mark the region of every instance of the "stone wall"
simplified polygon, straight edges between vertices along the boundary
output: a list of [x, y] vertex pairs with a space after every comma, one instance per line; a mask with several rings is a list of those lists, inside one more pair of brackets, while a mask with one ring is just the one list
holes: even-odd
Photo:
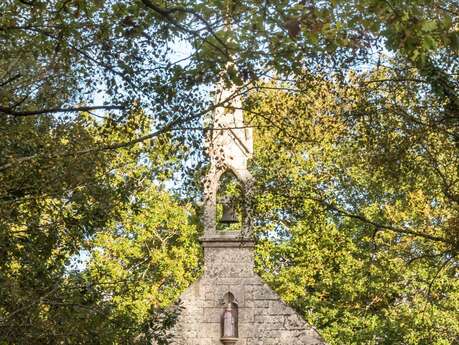
[[294, 345], [305, 344], [312, 345], [325, 344], [317, 332], [297, 315], [295, 311], [280, 300], [279, 296], [268, 287], [253, 270], [253, 243], [248, 241], [241, 241], [229, 236], [203, 239], [205, 267], [203, 276], [183, 293], [181, 297], [184, 309], [180, 315], [173, 333], [175, 345], [221, 345], [221, 319], [225, 304], [224, 297], [229, 291], [233, 296], [238, 307], [238, 339], [235, 345], [265, 345], [274, 344], [281, 345], [285, 344]]

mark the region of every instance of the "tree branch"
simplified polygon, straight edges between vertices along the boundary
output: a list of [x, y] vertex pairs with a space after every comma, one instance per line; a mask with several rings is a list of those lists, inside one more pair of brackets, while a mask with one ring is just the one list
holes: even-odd
[[[195, 119], [215, 109], [215, 108], [223, 106], [236, 97], [241, 95], [240, 89], [234, 92], [228, 97], [218, 103], [209, 106], [201, 111], [183, 118], [178, 117], [172, 120], [163, 127], [151, 133], [135, 139], [130, 140], [87, 149], [78, 151], [52, 155], [40, 154], [39, 153], [28, 156], [16, 158], [0, 167], [0, 171], [7, 169], [14, 165], [16, 163], [20, 163], [42, 157], [54, 158], [61, 157], [91, 153], [101, 151], [115, 150], [121, 148], [132, 146], [138, 143], [149, 140], [162, 134], [176, 129], [174, 127], [181, 123], [186, 123]], [[246, 84], [243, 88], [248, 86]]]
[[11, 115], [17, 117], [32, 116], [45, 114], [58, 113], [78, 112], [83, 111], [102, 110], [122, 110], [127, 108], [124, 106], [109, 105], [111, 106], [79, 106], [67, 108], [54, 108], [37, 110], [25, 111], [17, 111], [11, 108], [5, 107], [0, 106], [0, 113]]
[[175, 12], [181, 12], [193, 15], [202, 22], [208, 31], [225, 50], [223, 52], [222, 48], [215, 45], [207, 41], [208, 44], [220, 51], [224, 55], [228, 58], [231, 58], [228, 52], [228, 48], [226, 44], [216, 35], [211, 26], [200, 14], [190, 9], [186, 8], [181, 8], [177, 7], [166, 9], [160, 7], [149, 0], [141, 0], [144, 5], [149, 8], [156, 12], [166, 19], [169, 23], [181, 30], [196, 37], [203, 39], [196, 31], [186, 28], [171, 17], [171, 14]]
[[8, 84], [21, 77], [22, 75], [19, 73], [11, 77], [5, 81], [1, 83], [0, 82], [0, 87], [2, 87]]
[[334, 211], [346, 217], [356, 219], [360, 221], [371, 225], [379, 229], [385, 229], [393, 232], [400, 233], [413, 236], [422, 238], [437, 242], [441, 242], [451, 246], [451, 241], [445, 238], [424, 233], [412, 230], [405, 228], [396, 227], [391, 225], [383, 224], [372, 221], [362, 215], [350, 213], [335, 206], [321, 199], [309, 198], [319, 203], [329, 210]]

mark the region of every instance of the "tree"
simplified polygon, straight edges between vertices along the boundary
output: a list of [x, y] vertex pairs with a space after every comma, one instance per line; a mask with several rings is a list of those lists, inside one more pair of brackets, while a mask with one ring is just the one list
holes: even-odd
[[122, 221], [97, 234], [91, 244], [91, 258], [88, 264], [88, 269], [85, 273], [89, 288], [95, 289], [103, 300], [108, 298], [111, 308], [108, 323], [121, 327], [103, 340], [107, 343], [127, 342], [151, 344], [152, 340], [156, 340], [158, 344], [167, 344], [170, 336], [168, 330], [174, 323], [181, 305], [171, 308], [177, 301], [181, 292], [197, 278], [200, 253], [197, 237], [197, 224], [190, 224], [192, 209], [179, 204], [166, 192], [158, 190], [157, 186], [151, 185], [136, 196], [136, 207], [127, 210], [127, 214], [121, 217]]
[[[226, 70], [225, 80], [241, 84], [243, 78], [255, 79], [266, 74], [266, 68], [273, 68], [284, 76], [302, 69], [307, 64], [316, 70], [341, 71], [364, 64], [376, 64], [380, 54], [385, 50], [397, 55], [405, 67], [417, 69], [431, 86], [434, 93], [455, 105], [457, 81], [454, 73], [457, 63], [458, 34], [455, 28], [457, 24], [457, 9], [452, 1], [409, 1], [383, 2], [374, 0], [309, 2], [305, 1], [182, 1], [166, 2], [146, 0], [131, 2], [119, 0], [115, 1], [18, 1], [8, 0], [2, 6], [1, 37], [5, 44], [5, 54], [2, 58], [4, 103], [1, 112], [19, 115], [74, 105], [80, 101], [88, 104], [88, 94], [102, 88], [108, 95], [109, 106], [124, 108], [131, 106], [134, 100], [138, 101], [156, 117], [164, 119], [179, 111], [191, 115], [181, 104], [191, 105], [194, 98], [190, 95], [196, 86], [215, 82], [221, 71]], [[173, 60], [173, 43], [179, 41], [189, 43], [193, 48], [183, 64]], [[51, 97], [56, 89], [60, 91], [59, 97]], [[293, 36], [288, 28], [293, 25], [296, 29]]]
[[253, 95], [251, 107], [259, 116], [257, 146], [253, 170], [259, 183], [256, 202], [261, 243], [258, 248], [258, 268], [261, 275], [290, 303], [318, 328], [330, 344], [455, 344], [459, 327], [455, 314], [459, 291], [457, 276], [458, 234], [457, 230], [458, 154], [454, 135], [430, 117], [438, 112], [434, 100], [422, 94], [421, 100], [417, 89], [375, 86], [362, 89], [360, 84], [377, 80], [390, 80], [394, 77], [389, 69], [379, 69], [362, 76], [348, 75], [349, 82], [344, 85], [327, 79], [299, 82], [294, 90], [280, 91], [269, 88]]
[[[92, 121], [88, 114], [81, 113], [70, 121], [49, 116], [17, 118], [2, 118], [1, 125], [2, 136], [1, 215], [1, 227], [0, 342], [15, 344], [32, 342], [61, 343], [133, 343], [155, 338], [164, 339], [167, 328], [173, 323], [175, 313], [164, 309], [165, 301], [170, 301], [194, 277], [192, 268], [196, 263], [196, 246], [192, 245], [197, 227], [189, 224], [187, 212], [163, 192], [158, 184], [168, 176], [175, 163], [167, 157], [169, 152], [175, 149], [164, 134], [148, 145], [138, 144], [130, 149], [106, 150], [93, 149], [114, 141], [128, 140], [150, 129], [149, 120], [141, 113], [130, 114], [123, 122], [115, 123], [109, 119], [101, 122]], [[137, 247], [114, 246], [124, 235], [136, 243]], [[88, 268], [71, 267], [75, 260], [84, 258], [84, 252], [89, 258]], [[110, 248], [119, 254], [126, 252], [121, 257], [111, 254], [111, 262], [104, 255]], [[169, 256], [175, 261], [169, 265], [164, 260]], [[170, 290], [169, 297], [156, 295]], [[124, 273], [120, 271], [123, 260], [126, 265]], [[146, 298], [148, 303], [139, 308]], [[167, 204], [166, 212], [161, 210]]]

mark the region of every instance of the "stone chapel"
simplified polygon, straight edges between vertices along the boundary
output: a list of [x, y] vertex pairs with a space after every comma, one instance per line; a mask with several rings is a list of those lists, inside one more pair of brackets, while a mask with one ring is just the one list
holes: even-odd
[[[207, 153], [210, 159], [211, 166], [204, 182], [204, 213], [203, 218], [204, 234], [201, 240], [204, 251], [204, 272], [202, 277], [188, 288], [181, 296], [183, 309], [172, 332], [172, 343], [178, 345], [211, 345], [224, 344], [247, 345], [314, 345], [325, 344], [316, 330], [305, 322], [293, 309], [286, 305], [274, 291], [264, 283], [254, 271], [253, 242], [251, 235], [251, 224], [250, 207], [243, 202], [241, 228], [237, 231], [217, 231], [217, 205], [220, 201], [217, 196], [222, 175], [229, 171], [239, 180], [246, 200], [251, 191], [253, 179], [247, 168], [247, 162], [253, 152], [252, 129], [245, 127], [240, 98], [232, 91], [222, 87], [216, 101], [218, 105], [229, 99], [225, 106], [219, 107], [213, 112], [209, 130], [206, 139]], [[226, 208], [223, 217], [229, 217], [225, 221], [232, 223], [234, 215]]]

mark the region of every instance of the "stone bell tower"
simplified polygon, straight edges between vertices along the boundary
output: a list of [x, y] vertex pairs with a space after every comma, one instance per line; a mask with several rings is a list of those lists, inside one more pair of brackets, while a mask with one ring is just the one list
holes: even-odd
[[[246, 201], [252, 192], [253, 178], [247, 168], [247, 162], [253, 153], [252, 128], [245, 128], [240, 97], [235, 95], [234, 91], [221, 87], [216, 100], [216, 104], [224, 104], [213, 111], [206, 138], [207, 153], [210, 159], [210, 168], [204, 180], [204, 236], [200, 239], [204, 250], [204, 272], [202, 277], [188, 288], [181, 296], [183, 308], [173, 332], [173, 345], [215, 345], [219, 344], [252, 345], [267, 345], [271, 344], [286, 345], [312, 345], [325, 344], [315, 329], [307, 324], [294, 310], [281, 301], [278, 295], [268, 287], [254, 271], [253, 242], [251, 230], [251, 213]], [[239, 231], [217, 231], [217, 195], [222, 175], [230, 171], [240, 183], [242, 191], [242, 218]]]

